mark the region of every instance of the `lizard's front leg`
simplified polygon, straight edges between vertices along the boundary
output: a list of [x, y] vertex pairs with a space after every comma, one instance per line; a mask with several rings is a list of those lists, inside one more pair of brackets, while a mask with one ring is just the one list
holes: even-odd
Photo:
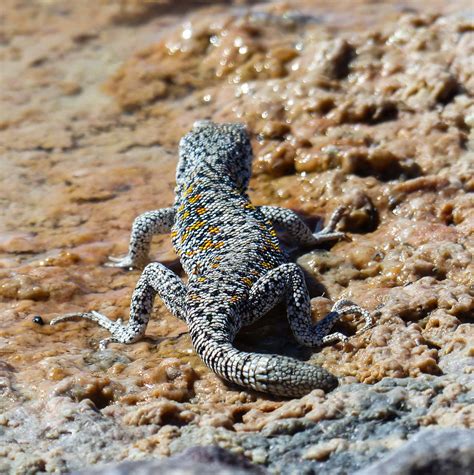
[[111, 267], [134, 268], [140, 267], [146, 264], [153, 235], [166, 233], [170, 232], [174, 222], [175, 216], [175, 212], [174, 208], [164, 208], [157, 210], [149, 211], [140, 215], [134, 220], [130, 240], [128, 254], [121, 258], [109, 257], [111, 262], [104, 265]]
[[154, 299], [157, 293], [170, 312], [180, 319], [185, 320], [185, 305], [186, 287], [179, 277], [160, 263], [150, 263], [144, 270], [135, 288], [131, 301], [130, 316], [127, 325], [122, 324], [121, 319], [114, 321], [95, 311], [83, 313], [73, 313], [57, 317], [51, 321], [51, 325], [78, 318], [85, 318], [96, 322], [111, 333], [111, 337], [100, 341], [100, 348], [104, 350], [108, 343], [115, 342], [128, 344], [139, 340], [144, 334], [153, 306]]
[[249, 316], [243, 323], [247, 325], [258, 319], [284, 298], [286, 299], [288, 319], [293, 333], [297, 341], [304, 346], [320, 346], [325, 343], [339, 341], [347, 341], [348, 337], [339, 332], [329, 333], [333, 325], [346, 314], [353, 314], [363, 316], [366, 323], [359, 333], [373, 325], [373, 321], [369, 312], [355, 304], [345, 299], [337, 301], [329, 313], [319, 322], [315, 326], [312, 322], [310, 300], [303, 273], [300, 267], [293, 263], [287, 263], [271, 270], [257, 281], [251, 288], [249, 298], [249, 307], [252, 311]]
[[301, 219], [296, 213], [289, 209], [275, 206], [261, 206], [259, 208], [266, 218], [274, 224], [283, 228], [298, 245], [305, 246], [315, 246], [326, 242], [345, 238], [345, 232], [336, 231], [336, 226], [342, 218], [346, 208], [343, 206], [338, 207], [333, 213], [330, 218], [328, 225], [318, 232], [313, 233], [310, 229]]

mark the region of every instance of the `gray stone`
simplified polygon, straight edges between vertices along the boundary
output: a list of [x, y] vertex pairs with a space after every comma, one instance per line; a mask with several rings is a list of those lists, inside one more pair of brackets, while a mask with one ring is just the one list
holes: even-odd
[[115, 465], [108, 465], [74, 473], [77, 475], [92, 475], [96, 474], [107, 475], [201, 475], [211, 473], [215, 475], [264, 475], [267, 473], [264, 469], [250, 463], [245, 457], [234, 454], [217, 446], [212, 446], [204, 447], [199, 446], [192, 447], [168, 459], [152, 460], [148, 460], [133, 462], [126, 462]]
[[404, 445], [379, 461], [364, 469], [358, 471], [353, 475], [410, 475], [414, 474], [433, 475], [466, 475], [474, 473], [474, 430], [462, 429], [426, 429], [419, 432]]

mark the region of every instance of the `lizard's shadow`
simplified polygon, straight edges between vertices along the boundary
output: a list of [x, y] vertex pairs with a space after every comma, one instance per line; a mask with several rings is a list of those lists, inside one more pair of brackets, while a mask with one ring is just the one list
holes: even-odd
[[[234, 342], [236, 348], [243, 351], [263, 353], [266, 354], [278, 354], [302, 360], [308, 360], [314, 352], [319, 350], [315, 348], [304, 347], [297, 343], [291, 330], [287, 317], [287, 311], [285, 302], [282, 302], [273, 308], [270, 312], [254, 323], [241, 329]], [[311, 298], [323, 295], [327, 295], [327, 290], [324, 285], [305, 272], [304, 273], [309, 293]]]
[[234, 342], [234, 346], [239, 350], [253, 353], [274, 354], [282, 355], [302, 360], [306, 360], [310, 358], [314, 350], [299, 345], [295, 340], [291, 331], [286, 315], [286, 308], [284, 304], [279, 304], [266, 315], [256, 322], [251, 325], [242, 328]]

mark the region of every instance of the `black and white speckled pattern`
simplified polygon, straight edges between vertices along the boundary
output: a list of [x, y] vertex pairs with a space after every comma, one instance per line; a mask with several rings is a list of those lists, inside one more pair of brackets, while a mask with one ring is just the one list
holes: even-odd
[[310, 302], [302, 271], [295, 263], [289, 263], [281, 249], [272, 223], [283, 226], [298, 244], [309, 246], [344, 237], [334, 229], [344, 210], [337, 209], [327, 227], [315, 234], [290, 210], [268, 206], [256, 208], [250, 202], [246, 192], [251, 172], [252, 151], [246, 128], [240, 124], [217, 124], [202, 120], [180, 141], [180, 158], [177, 171], [176, 200], [173, 207], [141, 214], [134, 222], [128, 256], [122, 259], [113, 259], [111, 265], [121, 267], [139, 266], [146, 260], [153, 234], [171, 232], [174, 247], [189, 278], [187, 286], [171, 271], [159, 263], [149, 264], [144, 271], [133, 294], [128, 325], [112, 321], [96, 312], [65, 315], [54, 319], [51, 324], [78, 317], [92, 319], [111, 332], [111, 337], [101, 342], [102, 349], [110, 342], [132, 343], [143, 337], [156, 293], [172, 313], [187, 322], [194, 347], [207, 366], [226, 380], [260, 391], [287, 396], [300, 396], [318, 387], [329, 391], [337, 385], [337, 379], [322, 368], [303, 363], [283, 356], [241, 352], [233, 347], [232, 342], [240, 328], [255, 321], [282, 300], [286, 300], [290, 325], [297, 341], [306, 346], [318, 346], [326, 342], [345, 341], [346, 337], [339, 333], [328, 334], [332, 326], [342, 315], [350, 313], [364, 316], [366, 323], [364, 329], [372, 324], [370, 314], [349, 301], [340, 300], [320, 323], [313, 325], [311, 319]]

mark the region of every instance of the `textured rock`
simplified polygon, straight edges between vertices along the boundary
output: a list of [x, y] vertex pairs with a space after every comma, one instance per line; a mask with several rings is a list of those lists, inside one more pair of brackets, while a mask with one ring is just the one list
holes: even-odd
[[355, 475], [402, 475], [415, 473], [434, 474], [464, 475], [471, 472], [474, 465], [474, 431], [458, 429], [427, 429], [420, 432], [404, 445], [373, 465], [357, 472]]
[[88, 470], [77, 472], [73, 472], [79, 475], [91, 475], [95, 474], [114, 475], [126, 475], [130, 474], [143, 475], [198, 475], [209, 473], [220, 475], [265, 475], [266, 471], [262, 468], [252, 465], [245, 457], [235, 455], [217, 446], [211, 446], [207, 447], [193, 447], [186, 450], [177, 455], [165, 460], [134, 462], [126, 462], [112, 466], [103, 466], [93, 470]]
[[[159, 463], [196, 445], [222, 447], [276, 474], [351, 473], [375, 463], [414, 440], [421, 453], [431, 450], [416, 434], [426, 431], [474, 429], [474, 295], [472, 290], [474, 213], [473, 145], [474, 35], [470, 1], [432, 1], [428, 9], [411, 0], [375, 3], [365, 0], [278, 3], [180, 2], [152, 2], [52, 2], [4, 0], [1, 9], [0, 173], [2, 177], [0, 204], [0, 472], [13, 474], [64, 473], [100, 464], [159, 459]], [[172, 204], [177, 143], [194, 121], [206, 117], [219, 121], [245, 121], [251, 133], [255, 154], [251, 194], [254, 203], [286, 206], [304, 214], [312, 226], [342, 203], [350, 209], [342, 224], [351, 240], [308, 252], [287, 247], [307, 273], [315, 320], [321, 318], [336, 298], [347, 297], [375, 312], [376, 326], [342, 344], [311, 350], [296, 346], [281, 307], [239, 335], [237, 343], [244, 351], [277, 352], [324, 366], [338, 376], [341, 385], [328, 395], [317, 390], [297, 400], [276, 399], [223, 384], [195, 355], [184, 323], [171, 317], [158, 299], [145, 339], [130, 346], [114, 345], [102, 353], [96, 347], [105, 332], [86, 321], [51, 327], [47, 323], [60, 313], [95, 309], [113, 318], [125, 317], [138, 273], [103, 267], [108, 256], [125, 254], [132, 221], [141, 212]], [[167, 235], [155, 239], [151, 257], [182, 273]], [[352, 336], [362, 323], [348, 318], [337, 329]]]

